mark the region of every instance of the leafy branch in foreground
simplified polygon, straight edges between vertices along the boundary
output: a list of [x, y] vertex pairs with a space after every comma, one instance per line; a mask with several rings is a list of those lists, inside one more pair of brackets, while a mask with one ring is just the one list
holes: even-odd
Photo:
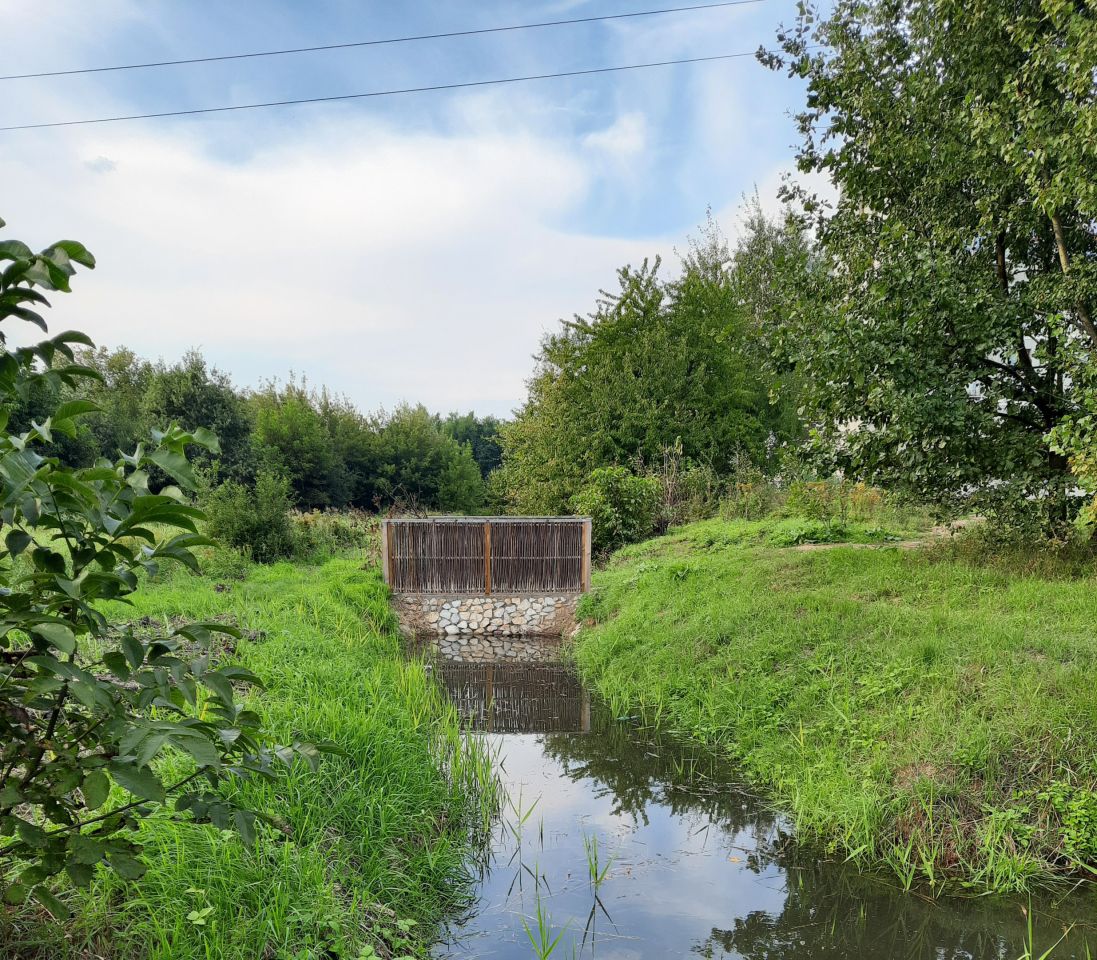
[[[74, 436], [78, 418], [98, 408], [79, 396], [79, 385], [97, 374], [76, 362], [72, 345], [91, 345], [85, 335], [69, 331], [30, 346], [9, 349], [5, 331], [0, 329], [0, 893], [10, 905], [32, 896], [57, 915], [65, 912], [47, 882], [63, 871], [77, 884], [88, 883], [100, 863], [128, 879], [143, 874], [136, 825], [159, 807], [239, 831], [245, 842], [253, 842], [256, 814], [233, 804], [219, 788], [228, 778], [272, 777], [279, 763], [291, 765], [298, 756], [315, 766], [321, 748], [304, 742], [281, 747], [264, 741], [258, 716], [239, 702], [238, 691], [259, 685], [257, 677], [239, 666], [217, 664], [211, 641], [215, 633], [238, 635], [236, 628], [218, 623], [192, 623], [149, 636], [110, 624], [98, 607], [102, 601], [123, 600], [137, 589], [139, 571], [155, 572], [162, 561], [175, 561], [197, 571], [193, 548], [209, 543], [195, 525], [202, 515], [179, 490], [195, 486], [186, 448], [195, 445], [217, 452], [217, 439], [205, 429], [188, 432], [174, 426], [112, 463], [102, 459], [89, 468], [69, 469], [49, 454], [55, 435]], [[0, 241], [0, 321], [17, 318], [47, 329], [37, 308], [50, 305], [41, 290], [67, 292], [76, 265], [94, 268], [94, 257], [79, 243], [64, 240], [37, 254], [18, 240]], [[9, 407], [44, 382], [56, 394], [76, 398], [57, 402], [50, 416], [19, 435], [7, 430]], [[194, 771], [166, 785], [152, 764], [171, 750], [190, 756]], [[155, 465], [180, 485], [151, 492], [148, 470]]]

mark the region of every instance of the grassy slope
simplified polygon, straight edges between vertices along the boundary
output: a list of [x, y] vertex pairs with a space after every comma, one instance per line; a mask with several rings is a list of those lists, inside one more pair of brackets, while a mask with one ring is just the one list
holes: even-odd
[[[240, 625], [263, 635], [240, 643], [235, 656], [269, 684], [256, 703], [276, 738], [331, 739], [347, 749], [350, 758], [326, 757], [316, 776], [301, 767], [274, 785], [247, 785], [248, 803], [283, 817], [292, 825], [292, 837], [267, 830], [256, 853], [245, 848], [237, 836], [207, 827], [155, 818], [144, 827], [149, 872], [140, 882], [127, 885], [106, 876], [76, 902], [78, 935], [69, 944], [95, 943], [105, 956], [157, 960], [238, 960], [248, 958], [358, 957], [361, 947], [401, 935], [395, 922], [411, 919], [426, 929], [452, 897], [467, 851], [467, 823], [480, 816], [478, 798], [487, 768], [460, 738], [455, 713], [421, 671], [401, 663], [393, 618], [377, 573], [349, 560], [334, 560], [314, 569], [286, 564], [254, 569], [248, 580], [218, 594], [210, 581], [183, 576], [141, 591], [135, 608], [110, 611], [116, 618], [233, 615]], [[24, 955], [62, 956], [62, 943], [42, 943], [43, 928], [24, 933]], [[187, 915], [212, 907], [200, 925]], [[38, 954], [25, 949], [38, 940]]]
[[907, 882], [955, 876], [982, 889], [1024, 889], [1055, 874], [1097, 868], [1097, 590], [1093, 579], [1043, 579], [965, 563], [933, 552], [840, 547], [810, 552], [773, 548], [772, 525], [710, 520], [621, 552], [597, 578], [584, 612], [598, 624], [581, 633], [576, 652], [582, 671], [618, 709], [640, 709], [668, 726], [723, 744], [790, 810], [800, 830], [862, 860], [890, 863]]

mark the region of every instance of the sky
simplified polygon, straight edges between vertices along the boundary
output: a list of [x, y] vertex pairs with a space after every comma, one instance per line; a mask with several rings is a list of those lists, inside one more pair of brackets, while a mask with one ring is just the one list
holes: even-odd
[[[796, 135], [792, 115], [804, 102], [799, 83], [743, 57], [734, 60], [483, 88], [199, 116], [0, 133], [1, 237], [21, 239], [38, 248], [63, 237], [80, 240], [96, 255], [98, 267], [74, 280], [74, 293], [55, 296], [50, 328], [86, 330], [97, 343], [172, 362], [193, 347], [245, 388], [293, 375], [345, 395], [366, 412], [419, 401], [432, 409], [508, 415], [523, 401], [539, 340], [563, 318], [592, 309], [599, 289], [613, 286], [617, 267], [661, 254], [669, 274], [710, 207], [733, 238], [743, 197], [754, 192], [772, 209], [782, 174], [792, 170]], [[760, 0], [736, 7], [488, 35], [167, 68], [4, 81], [0, 126], [319, 96], [754, 51], [796, 16], [792, 0]], [[0, 5], [4, 74], [225, 54], [654, 9], [686, 0], [454, 0], [180, 3], [169, 0], [57, 0], [46, 15], [29, 17], [18, 4]]]

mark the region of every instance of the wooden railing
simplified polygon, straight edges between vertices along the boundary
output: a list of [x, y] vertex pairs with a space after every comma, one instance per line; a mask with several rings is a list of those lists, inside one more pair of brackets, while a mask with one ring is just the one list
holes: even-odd
[[523, 595], [584, 592], [589, 589], [591, 529], [589, 518], [571, 517], [556, 518], [506, 517], [474, 518], [460, 517], [382, 520], [382, 565], [385, 581], [396, 594]]

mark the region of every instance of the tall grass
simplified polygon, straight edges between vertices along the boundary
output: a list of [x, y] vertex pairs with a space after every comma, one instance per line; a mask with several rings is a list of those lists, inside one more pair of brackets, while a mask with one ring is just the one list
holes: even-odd
[[620, 712], [639, 709], [664, 726], [724, 745], [754, 780], [767, 783], [804, 834], [816, 838], [837, 855], [892, 867], [904, 884], [937, 890], [958, 882], [980, 890], [1018, 891], [1063, 877], [1095, 877], [1097, 853], [1097, 597], [1093, 571], [1073, 559], [1062, 577], [999, 563], [972, 562], [959, 547], [919, 550], [837, 547], [806, 552], [778, 547], [783, 521], [707, 521], [617, 553], [579, 610], [589, 624], [578, 637], [577, 660], [585, 675]]
[[64, 928], [25, 916], [0, 934], [0, 956], [56, 958], [93, 955], [154, 960], [239, 960], [243, 958], [312, 958], [419, 952], [443, 913], [463, 896], [469, 841], [487, 826], [495, 799], [490, 759], [460, 732], [456, 713], [420, 667], [402, 661], [394, 620], [377, 572], [345, 558], [311, 568], [285, 564], [250, 568], [246, 581], [229, 585], [180, 576], [142, 591], [135, 607], [109, 609], [112, 618], [230, 617], [251, 633], [230, 653], [267, 682], [254, 702], [276, 739], [334, 740], [348, 755], [325, 758], [317, 774], [299, 767], [277, 782], [242, 785], [245, 802], [276, 817], [285, 827], [265, 829], [253, 850], [233, 834], [156, 815], [142, 827], [149, 872], [134, 884], [103, 875], [88, 892], [68, 892], [77, 919]]

